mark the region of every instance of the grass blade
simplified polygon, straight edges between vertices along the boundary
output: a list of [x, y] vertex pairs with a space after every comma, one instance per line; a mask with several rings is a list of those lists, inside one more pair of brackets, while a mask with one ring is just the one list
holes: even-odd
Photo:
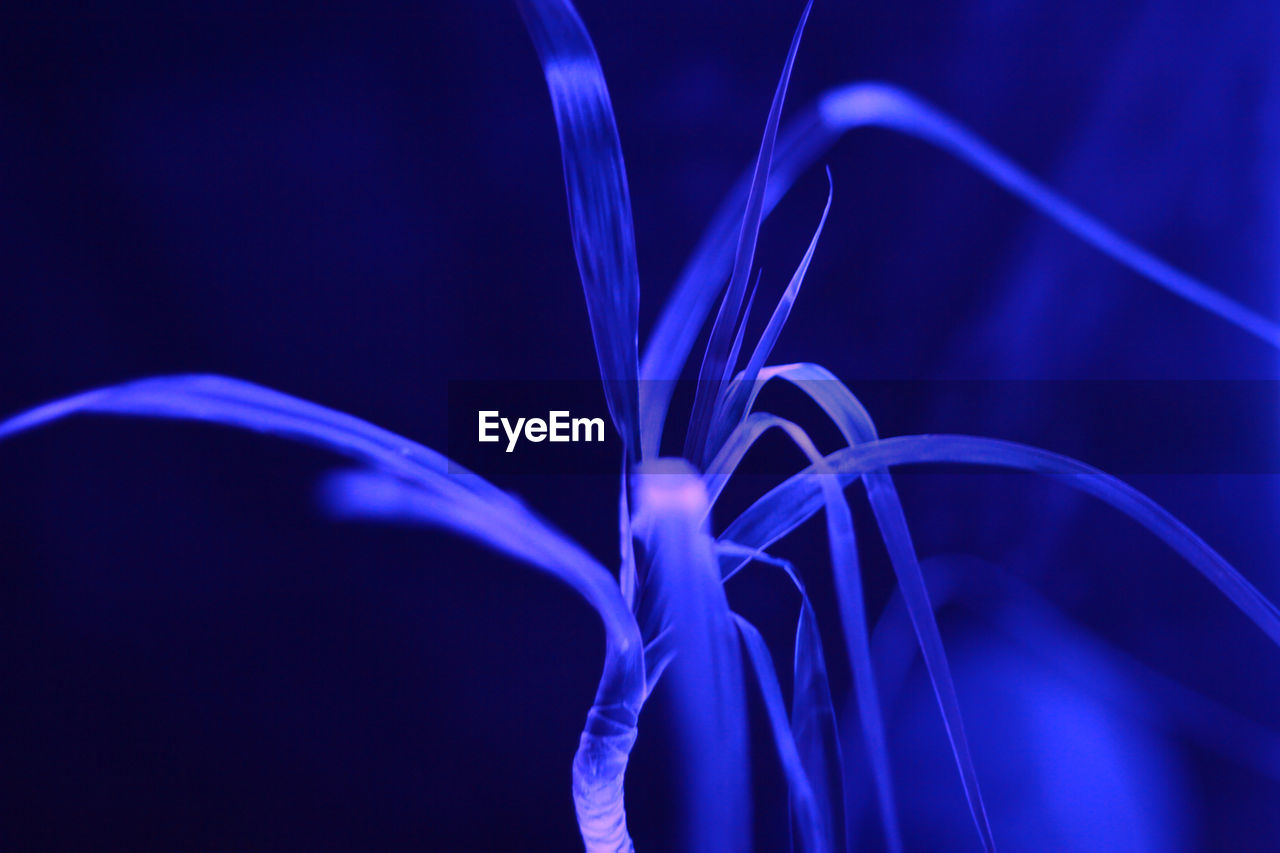
[[847, 827], [846, 823], [844, 765], [838, 723], [830, 688], [828, 673], [815, 613], [802, 581], [790, 563], [758, 550], [747, 549], [730, 542], [719, 541], [717, 547], [726, 580], [748, 562], [757, 561], [780, 568], [790, 579], [802, 598], [794, 649], [791, 731], [818, 810], [823, 815], [835, 850], [846, 850]]
[[[1280, 325], [1169, 265], [1107, 227], [1022, 170], [967, 129], [923, 101], [896, 87], [874, 82], [858, 82], [831, 89], [780, 131], [763, 208], [765, 218], [798, 177], [850, 129], [877, 126], [915, 137], [935, 145], [961, 160], [1115, 261], [1271, 345], [1280, 348]], [[743, 176], [727, 195], [681, 273], [645, 347], [640, 373], [645, 382], [643, 441], [656, 447], [661, 437], [673, 388], [657, 380], [678, 378], [730, 267], [735, 224], [740, 220], [750, 185], [751, 172]]]
[[[863, 734], [877, 787], [877, 793], [888, 844], [891, 850], [902, 850], [882, 713], [870, 650], [868, 628], [852, 517], [840, 483], [804, 431], [794, 423], [766, 413], [752, 413], [731, 434], [707, 474], [708, 493], [713, 501], [746, 451], [767, 430], [777, 428], [785, 432], [810, 460], [814, 474], [812, 481], [822, 493], [837, 601], [853, 675]], [[721, 539], [752, 547], [756, 546], [727, 535]]]
[[733, 618], [746, 648], [761, 691], [778, 755], [788, 782], [793, 810], [796, 818], [803, 849], [811, 851], [829, 851], [835, 849], [824, 815], [819, 809], [792, 730], [788, 721], [784, 700], [770, 653], [763, 638], [751, 623], [734, 612]]
[[931, 106], [895, 86], [873, 83], [858, 83], [831, 90], [820, 99], [818, 107], [825, 122], [836, 132], [869, 124], [889, 128], [929, 142], [961, 160], [1096, 249], [1155, 284], [1240, 328], [1273, 346], [1280, 349], [1280, 324], [1255, 312], [1160, 260], [1085, 212], [1017, 166], [970, 131]]
[[[833, 454], [826, 460], [845, 483], [862, 476], [892, 561], [941, 707], [972, 812], [985, 845], [993, 845], [944, 650], [900, 502], [885, 469], [887, 465], [929, 462], [958, 462], [1016, 468], [1050, 474], [1117, 507], [1157, 534], [1188, 560], [1276, 642], [1280, 644], [1280, 614], [1250, 583], [1192, 532], [1149, 499], [1119, 481], [1091, 467], [1050, 452], [1008, 442], [962, 436], [913, 436], [868, 442]], [[723, 536], [748, 547], [764, 548], [814, 513], [824, 503], [821, 471], [816, 466], [773, 489], [734, 521]], [[847, 412], [844, 420], [852, 426], [858, 419], [857, 413]], [[819, 383], [829, 396], [838, 385]], [[880, 466], [874, 463], [880, 458], [891, 460]]]
[[[1123, 512], [1161, 539], [1205, 577], [1273, 641], [1280, 647], [1280, 610], [1206, 542], [1151, 499], [1124, 482], [1085, 463], [1042, 449], [1004, 440], [958, 435], [917, 435], [879, 439], [827, 455], [826, 463], [844, 486], [871, 472], [899, 465], [937, 464], [942, 463], [998, 467], [1046, 475], [1100, 500]], [[811, 466], [765, 494], [730, 524], [722, 536], [748, 548], [765, 548], [816, 512], [824, 504], [818, 475]]]
[[749, 295], [731, 347], [724, 366], [724, 371], [720, 379], [723, 383], [729, 380], [738, 361], [745, 336], [746, 329], [751, 316], [752, 310], [762, 274], [762, 270], [757, 272], [756, 282]]
[[628, 184], [614, 115], [603, 73], [591, 39], [572, 4], [566, 0], [517, 0], [542, 64], [553, 105], [560, 140], [573, 243], [584, 290], [599, 365], [611, 414], [632, 459], [640, 452], [638, 387], [638, 323], [639, 280]]
[[483, 543], [545, 569], [581, 591], [580, 584], [587, 583], [592, 594], [608, 602], [607, 614], [601, 612], [606, 628], [605, 667], [573, 761], [573, 796], [581, 833], [588, 851], [627, 851], [633, 848], [626, 824], [623, 781], [635, 737], [638, 714], [650, 688], [646, 652], [641, 643], [639, 630], [610, 574], [601, 566], [567, 561], [578, 546], [551, 547], [525, 519], [496, 514], [485, 503], [444, 499], [402, 479], [375, 471], [357, 470], [332, 473], [321, 485], [321, 500], [330, 513], [342, 518], [445, 526], [473, 536]]
[[830, 211], [833, 193], [830, 171], [828, 169], [828, 196], [819, 222], [803, 257], [787, 286], [741, 375], [717, 403], [718, 410], [716, 419], [720, 432], [711, 437], [710, 447], [717, 450], [727, 431], [738, 424], [749, 409], [748, 400], [754, 400], [753, 387], [785, 324], [807, 272]]
[[636, 718], [646, 693], [643, 648], [637, 626], [612, 575], [584, 551], [529, 510], [521, 502], [476, 475], [453, 466], [441, 454], [354, 417], [244, 381], [209, 375], [187, 375], [145, 379], [83, 393], [37, 407], [0, 423], [0, 440], [75, 414], [90, 413], [198, 421], [263, 432], [320, 446], [376, 468], [330, 478], [325, 492], [330, 509], [376, 517], [410, 519], [444, 527], [534, 565], [570, 585], [594, 607], [604, 623], [606, 638], [605, 668], [573, 763], [574, 798], [584, 839], [592, 850], [629, 850], [622, 793], [623, 778], [635, 732]]
[[[869, 472], [864, 476], [868, 497], [898, 581], [936, 697], [973, 820], [986, 849], [994, 849], [994, 840], [971, 753], [951, 672], [923, 575], [897, 491], [887, 470]], [[874, 423], [854, 394], [824, 368], [808, 363], [771, 369], [767, 378], [781, 378], [794, 384], [814, 400], [831, 417], [850, 446], [877, 439]], [[891, 838], [890, 843], [900, 844], [900, 839]]]
[[[679, 378], [709, 311], [730, 276], [732, 260], [753, 172], [748, 171], [725, 198], [682, 270], [644, 349], [641, 367], [642, 438], [647, 454], [657, 452], [673, 391], [671, 381]], [[804, 170], [839, 137], [823, 121], [816, 108], [810, 107], [779, 133], [763, 203], [765, 217]]]
[[847, 846], [847, 814], [845, 807], [844, 761], [840, 741], [838, 719], [835, 713], [823, 650], [815, 613], [810, 605], [803, 605], [798, 622], [793, 661], [794, 686], [791, 715], [792, 727], [803, 762], [808, 771], [819, 807], [829, 817], [834, 849], [841, 850]]
[[712, 327], [708, 344], [699, 373], [689, 430], [686, 439], [684, 457], [699, 463], [704, 460], [705, 444], [719, 390], [731, 339], [739, 319], [763, 217], [763, 206], [780, 118], [796, 54], [812, 5], [809, 0], [794, 33], [780, 79], [774, 95], [746, 200], [732, 271], [727, 289]]
[[[456, 466], [436, 451], [346, 414], [248, 382], [215, 375], [182, 375], [144, 379], [90, 391], [51, 402], [0, 422], [0, 440], [76, 414], [99, 414], [195, 421], [239, 428], [305, 442], [340, 454], [386, 473], [379, 481], [371, 471], [359, 485], [358, 500], [392, 507], [404, 491], [385, 485], [401, 480], [415, 487], [413, 494], [419, 498], [414, 510], [419, 516], [431, 514], [434, 522], [545, 569], [573, 587], [599, 611], [609, 630], [627, 645], [639, 640], [631, 628], [634, 622], [610, 573], [576, 544], [533, 513], [522, 502], [479, 477]], [[346, 496], [357, 501], [357, 490]]]

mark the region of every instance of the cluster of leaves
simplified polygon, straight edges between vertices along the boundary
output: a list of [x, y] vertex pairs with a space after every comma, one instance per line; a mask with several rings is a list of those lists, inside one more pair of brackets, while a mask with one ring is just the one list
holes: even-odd
[[[835, 88], [784, 127], [781, 114], [809, 8], [805, 9], [790, 45], [755, 163], [727, 198], [679, 279], [641, 356], [638, 332], [639, 285], [628, 187], [612, 106], [591, 40], [569, 0], [518, 0], [546, 76], [559, 130], [572, 233], [609, 410], [625, 449], [619, 493], [619, 570], [612, 572], [517, 499], [427, 448], [345, 414], [243, 381], [217, 376], [162, 376], [99, 389], [41, 406], [0, 423], [0, 439], [79, 412], [195, 420], [262, 432], [323, 446], [359, 464], [326, 478], [324, 506], [338, 517], [412, 522], [446, 528], [542, 570], [570, 585], [597, 611], [605, 628], [606, 662], [573, 765], [573, 793], [583, 840], [590, 850], [631, 849], [624, 805], [624, 776], [642, 708], [660, 678], [670, 677], [689, 818], [685, 841], [696, 850], [745, 849], [750, 801], [747, 761], [747, 670], [755, 677], [789, 788], [792, 822], [802, 847], [813, 850], [841, 849], [848, 839], [842, 746], [849, 734], [837, 719], [816, 612], [796, 569], [766, 549], [822, 510], [846, 655], [851, 667], [862, 742], [888, 847], [902, 845], [847, 486], [863, 484], [933, 689], [981, 844], [992, 850], [995, 844], [934, 609], [890, 468], [941, 463], [1017, 469], [1053, 477], [1126, 513], [1177, 551], [1278, 644], [1280, 613], [1245, 578], [1196, 535], [1141, 493], [1087, 465], [1034, 447], [969, 436], [928, 435], [882, 438], [854, 392], [816, 364], [767, 364], [809, 268], [831, 205], [830, 192], [814, 235], [753, 347], [743, 350], [756, 290], [750, 288], [758, 234], [767, 215], [800, 173], [848, 129], [876, 124], [924, 139], [959, 157], [1091, 244], [1168, 290], [1278, 346], [1276, 325], [1146, 254], [1027, 175], [958, 125], [901, 90], [871, 82]], [[756, 628], [730, 609], [723, 583], [753, 560], [778, 568], [800, 594], [789, 708], [770, 651]], [[710, 511], [749, 449], [769, 430], [781, 431], [804, 453], [810, 464], [763, 495], [717, 533], [710, 528]], [[812, 398], [839, 430], [847, 447], [823, 456], [800, 425], [756, 408], [761, 387], [775, 379], [790, 383]], [[716, 300], [681, 459], [659, 458], [673, 391]]]

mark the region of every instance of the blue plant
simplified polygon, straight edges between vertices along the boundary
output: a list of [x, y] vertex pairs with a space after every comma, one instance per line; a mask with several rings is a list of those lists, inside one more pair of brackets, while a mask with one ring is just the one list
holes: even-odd
[[[189, 375], [151, 378], [95, 390], [33, 408], [0, 424], [0, 440], [70, 415], [85, 413], [196, 420], [248, 429], [319, 445], [352, 459], [362, 467], [333, 474], [323, 484], [324, 505], [337, 517], [438, 525], [531, 565], [569, 584], [596, 610], [606, 631], [604, 669], [573, 760], [573, 798], [583, 840], [588, 850], [631, 850], [624, 800], [624, 779], [641, 712], [659, 679], [669, 678], [688, 818], [684, 841], [691, 850], [738, 850], [750, 847], [747, 680], [757, 684], [789, 791], [794, 830], [804, 850], [831, 850], [851, 843], [843, 752], [855, 734], [865, 755], [887, 847], [903, 847], [853, 519], [844, 489], [862, 483], [896, 575], [901, 606], [920, 649], [980, 843], [994, 850], [994, 838], [929, 590], [890, 468], [937, 463], [1005, 468], [1044, 474], [1111, 505], [1156, 534], [1210, 581], [1272, 640], [1280, 645], [1280, 613], [1250, 582], [1189, 529], [1137, 490], [1085, 464], [1041, 449], [960, 434], [882, 437], [854, 393], [822, 366], [768, 363], [816, 250], [831, 204], [830, 192], [811, 241], [755, 344], [743, 354], [755, 290], [749, 290], [761, 224], [798, 176], [847, 130], [873, 124], [917, 137], [952, 153], [1086, 241], [1171, 292], [1280, 348], [1280, 327], [1130, 244], [1023, 172], [957, 124], [905, 92], [884, 84], [860, 83], [833, 89], [784, 128], [783, 104], [810, 7], [805, 9], [791, 42], [755, 162], [726, 200], [687, 264], [641, 355], [638, 340], [639, 283], [628, 186], [612, 107], [593, 44], [569, 0], [518, 0], [550, 89], [560, 139], [573, 239], [608, 407], [624, 448], [619, 489], [619, 567], [616, 575], [517, 499], [431, 450], [359, 419], [237, 379]], [[767, 549], [821, 510], [824, 517], [845, 653], [851, 665], [859, 731], [852, 733], [836, 712], [817, 616], [799, 572]], [[762, 634], [730, 608], [723, 583], [752, 561], [780, 569], [800, 593], [790, 707]], [[716, 534], [711, 530], [710, 513], [742, 459], [763, 435], [775, 429], [791, 439], [810, 464], [760, 497]], [[791, 384], [812, 398], [838, 429], [848, 447], [824, 456], [800, 425], [756, 408], [761, 388], [775, 379]], [[659, 456], [673, 391], [716, 300], [680, 459]]]

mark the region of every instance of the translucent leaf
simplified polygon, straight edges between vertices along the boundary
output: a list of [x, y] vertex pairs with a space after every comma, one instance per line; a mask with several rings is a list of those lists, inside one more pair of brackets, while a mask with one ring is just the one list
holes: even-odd
[[858, 126], [877, 125], [899, 131], [931, 143], [956, 156], [1082, 240], [1138, 274], [1275, 347], [1280, 347], [1280, 325], [1163, 262], [1077, 207], [1020, 168], [954, 120], [906, 92], [889, 85], [862, 82], [830, 90], [818, 102], [819, 113], [830, 128], [839, 132]]
[[794, 648], [791, 730], [804, 772], [812, 789], [814, 800], [831, 833], [832, 850], [846, 849], [844, 762], [840, 741], [839, 728], [829, 683], [828, 672], [815, 612], [802, 582], [791, 563], [758, 550], [751, 550], [723, 540], [717, 546], [726, 580], [745, 564], [754, 560], [778, 567], [790, 578], [802, 598]]
[[579, 547], [540, 519], [515, 498], [454, 465], [437, 452], [351, 416], [247, 382], [218, 376], [188, 375], [146, 379], [91, 391], [43, 405], [0, 423], [0, 440], [73, 414], [90, 413], [201, 421], [263, 432], [320, 446], [371, 466], [377, 470], [344, 473], [328, 480], [324, 495], [330, 509], [352, 515], [417, 521], [441, 526], [534, 565], [573, 587], [601, 615], [606, 635], [605, 667], [574, 761], [574, 796], [583, 833], [589, 849], [629, 849], [622, 795], [623, 776], [635, 732], [636, 717], [645, 694], [645, 669], [639, 631], [611, 574]]
[[[1050, 452], [1010, 442], [965, 436], [906, 436], [869, 442], [831, 454], [826, 461], [844, 483], [863, 477], [894, 565], [905, 564], [908, 570], [898, 576], [927, 662], [933, 653], [943, 664], [930, 668], [931, 679], [944, 712], [971, 807], [985, 843], [992, 844], [968, 752], [958, 708], [946, 695], [955, 695], [913, 546], [895, 493], [882, 469], [892, 465], [942, 462], [987, 465], [1033, 471], [1051, 475], [1122, 510], [1156, 534], [1192, 564], [1279, 645], [1280, 641], [1280, 616], [1273, 605], [1206, 543], [1155, 503], [1127, 485], [1087, 465]], [[758, 500], [727, 528], [723, 536], [748, 547], [764, 548], [810, 516], [824, 503], [822, 475], [812, 467], [786, 481]]]
[[763, 206], [780, 118], [796, 54], [812, 5], [812, 0], [806, 5], [793, 36], [781, 76], [774, 95], [750, 184], [748, 188], [732, 271], [726, 291], [712, 328], [699, 375], [684, 455], [696, 463], [704, 462], [705, 444], [719, 392], [734, 331], [738, 324], [763, 216]]
[[[827, 465], [845, 486], [869, 472], [898, 465], [950, 463], [1014, 469], [1043, 474], [1108, 503], [1150, 530], [1194, 567], [1279, 646], [1280, 642], [1280, 611], [1207, 543], [1156, 503], [1124, 482], [1084, 463], [1042, 449], [1003, 440], [957, 435], [921, 435], [887, 438], [840, 450], [826, 457]], [[824, 504], [820, 477], [811, 466], [763, 495], [728, 526], [723, 536], [748, 548], [764, 548], [809, 518]]]
[[835, 849], [824, 814], [819, 810], [792, 731], [788, 720], [783, 696], [768, 648], [758, 630], [735, 612], [733, 617], [745, 645], [762, 694], [775, 745], [789, 786], [793, 810], [804, 849], [811, 851], [826, 851]]
[[577, 12], [568, 0], [517, 0], [539, 56], [553, 104], [560, 139], [573, 242], [584, 289], [597, 356], [611, 415], [630, 453], [639, 453], [639, 434], [637, 386], [639, 282], [629, 190], [612, 105], [594, 46]]
[[[854, 678], [863, 734], [877, 787], [877, 792], [888, 843], [892, 850], [901, 850], [901, 843], [881, 707], [873, 671], [861, 575], [851, 514], [839, 482], [805, 432], [793, 423], [767, 413], [752, 413], [730, 435], [706, 476], [709, 495], [714, 499], [744, 454], [766, 430], [775, 428], [784, 431], [812, 462], [815, 482], [822, 492], [837, 601]], [[722, 539], [756, 548], [726, 534]]]
[[831, 207], [833, 188], [828, 170], [828, 196], [819, 222], [803, 257], [778, 303], [749, 360], [741, 375], [731, 384], [719, 403], [722, 408], [717, 414], [716, 422], [720, 432], [711, 437], [711, 447], [717, 449], [729, 429], [737, 425], [749, 408], [748, 400], [755, 397], [754, 387], [766, 360], [771, 353], [786, 322], [808, 269]]
[[[864, 474], [869, 500], [901, 589], [925, 662], [975, 825], [986, 848], [994, 846], [987, 814], [963, 721], [959, 701], [932, 605], [898, 494], [887, 471], [872, 471]], [[761, 374], [762, 381], [751, 389], [750, 406], [760, 387], [774, 377], [791, 382], [813, 399], [830, 416], [850, 446], [877, 438], [874, 423], [855, 395], [824, 368], [809, 363], [769, 368]], [[900, 844], [900, 839], [890, 836], [890, 845]]]
[[[919, 99], [896, 87], [875, 82], [859, 82], [833, 88], [789, 122], [779, 135], [762, 210], [766, 217], [796, 179], [846, 132], [859, 127], [878, 126], [906, 134], [934, 144], [974, 168], [1081, 239], [1133, 271], [1275, 347], [1280, 347], [1280, 325], [1161, 261], [1083, 211], [1008, 160], [966, 128]], [[723, 285], [732, 260], [736, 224], [740, 220], [750, 184], [751, 172], [741, 178], [723, 201], [681, 273], [648, 340], [641, 363], [643, 432], [645, 446], [658, 446], [674, 386], [662, 381], [678, 378], [715, 299]]]

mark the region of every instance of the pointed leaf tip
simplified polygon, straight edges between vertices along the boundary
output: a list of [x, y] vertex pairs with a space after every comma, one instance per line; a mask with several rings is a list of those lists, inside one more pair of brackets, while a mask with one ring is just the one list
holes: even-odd
[[566, 0], [517, 0], [542, 65], [553, 105], [560, 142], [573, 243], [586, 301], [599, 366], [611, 416], [633, 459], [639, 452], [638, 351], [638, 320], [639, 280], [628, 184], [614, 114], [605, 79], [590, 36], [572, 4]]

